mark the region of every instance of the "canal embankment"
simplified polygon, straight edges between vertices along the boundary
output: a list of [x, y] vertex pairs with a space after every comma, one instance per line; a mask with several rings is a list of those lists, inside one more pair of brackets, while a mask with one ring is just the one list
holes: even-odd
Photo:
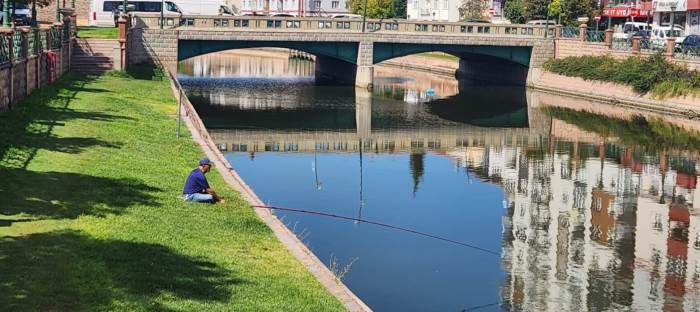
[[183, 202], [179, 196], [183, 181], [203, 154], [185, 127], [176, 139], [177, 102], [163, 73], [150, 67], [136, 66], [129, 73], [89, 77], [67, 74], [55, 83], [36, 90], [11, 111], [0, 115], [0, 235], [0, 271], [4, 275], [0, 288], [0, 306], [13, 311], [57, 310], [64, 311], [93, 310], [228, 310], [243, 311], [284, 310], [307, 311], [339, 311], [345, 308], [291, 254], [237, 192], [227, 187], [222, 171], [227, 168], [219, 165], [208, 177], [212, 186], [229, 200], [224, 205], [200, 205]]

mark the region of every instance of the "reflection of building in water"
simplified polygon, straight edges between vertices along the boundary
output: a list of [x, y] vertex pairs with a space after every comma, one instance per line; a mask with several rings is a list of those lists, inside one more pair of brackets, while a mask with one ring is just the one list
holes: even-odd
[[264, 50], [254, 49], [241, 49], [243, 50], [229, 51], [221, 53], [208, 54], [188, 59], [180, 62], [178, 70], [182, 74], [192, 77], [211, 77], [215, 78], [226, 77], [263, 77], [270, 78], [308, 76], [314, 76], [314, 64], [312, 61], [289, 57], [289, 51], [285, 49], [268, 49]]
[[700, 192], [696, 191], [700, 166], [686, 158], [662, 153], [650, 156], [622, 146], [610, 144], [554, 142], [545, 143], [545, 150], [511, 145], [457, 148], [447, 153], [459, 164], [467, 167], [489, 181], [502, 185], [506, 194], [502, 259], [507, 276], [502, 289], [503, 303], [508, 310], [545, 311], [603, 311], [630, 308], [634, 310], [697, 311], [700, 307]]
[[[442, 98], [455, 95], [459, 93], [458, 81], [452, 77], [448, 78], [436, 75], [426, 75], [421, 72], [413, 71], [382, 66], [375, 66], [374, 77], [375, 82], [373, 92], [378, 95], [401, 100], [408, 103], [423, 103], [435, 98]], [[433, 90], [433, 94], [429, 94], [428, 89]]]

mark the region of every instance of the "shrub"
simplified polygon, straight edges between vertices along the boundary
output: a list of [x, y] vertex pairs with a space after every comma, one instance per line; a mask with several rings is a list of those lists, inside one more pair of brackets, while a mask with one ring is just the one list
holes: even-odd
[[620, 61], [609, 56], [589, 56], [569, 57], [562, 59], [553, 59], [546, 62], [543, 67], [551, 72], [567, 76], [578, 77], [588, 80], [595, 80], [619, 83], [631, 86], [635, 92], [642, 94], [651, 93], [654, 97], [663, 98], [669, 96], [683, 96], [689, 94], [700, 94], [700, 72], [692, 71], [683, 66], [671, 63], [665, 59], [662, 54], [658, 53], [648, 57], [631, 57]]

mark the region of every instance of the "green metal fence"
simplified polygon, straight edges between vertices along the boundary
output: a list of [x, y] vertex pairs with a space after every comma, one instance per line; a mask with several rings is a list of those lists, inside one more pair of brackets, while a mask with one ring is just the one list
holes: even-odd
[[13, 48], [12, 50], [13, 60], [19, 60], [23, 58], [23, 34], [21, 31], [17, 30], [13, 32], [12, 37]]
[[9, 62], [10, 58], [10, 38], [7, 34], [1, 33], [0, 34], [0, 64], [5, 64]]
[[53, 49], [57, 49], [61, 48], [62, 44], [62, 33], [61, 29], [56, 27], [52, 27], [51, 29], [50, 27], [51, 43], [51, 48]]
[[564, 38], [578, 38], [580, 34], [580, 32], [579, 27], [562, 27], [561, 32], [561, 36]]
[[590, 42], [604, 42], [605, 40], [605, 31], [587, 30], [585, 36], [585, 41]]
[[28, 37], [28, 48], [27, 55], [29, 56], [33, 56], [37, 55], [36, 33], [37, 29], [33, 29], [29, 32]]
[[43, 51], [48, 50], [47, 41], [48, 31], [44, 30], [39, 30], [40, 34], [40, 41], [39, 48], [40, 46], [40, 51]]
[[613, 39], [611, 46], [612, 50], [627, 51], [631, 51], [632, 49], [632, 43], [631, 39]]

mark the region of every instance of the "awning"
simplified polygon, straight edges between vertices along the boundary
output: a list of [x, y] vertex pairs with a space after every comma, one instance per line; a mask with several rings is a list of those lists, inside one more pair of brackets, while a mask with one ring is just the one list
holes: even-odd
[[652, 14], [651, 10], [644, 10], [636, 8], [622, 7], [612, 7], [610, 8], [605, 8], [602, 15], [608, 17], [644, 17], [651, 16]]

